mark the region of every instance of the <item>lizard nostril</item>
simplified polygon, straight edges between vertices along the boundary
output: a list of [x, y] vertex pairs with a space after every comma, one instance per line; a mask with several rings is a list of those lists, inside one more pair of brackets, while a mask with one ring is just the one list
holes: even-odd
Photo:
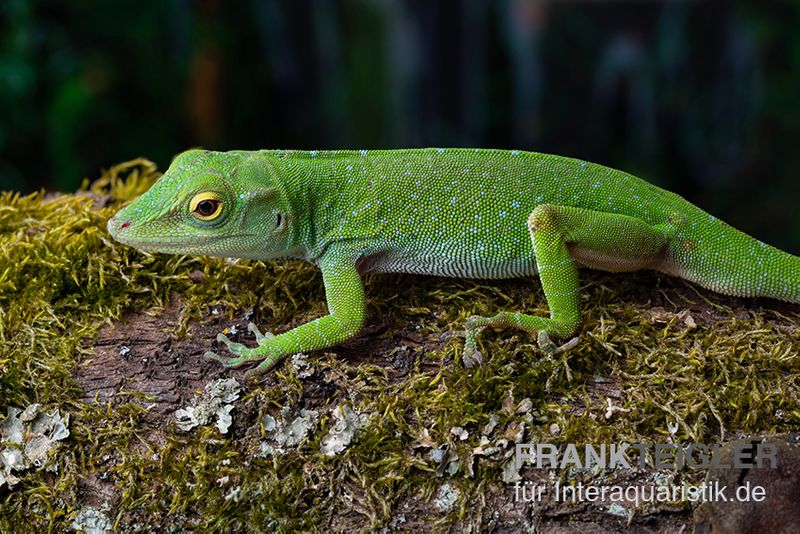
[[128, 221], [126, 221], [119, 225], [119, 230], [122, 230], [130, 226], [130, 222]]

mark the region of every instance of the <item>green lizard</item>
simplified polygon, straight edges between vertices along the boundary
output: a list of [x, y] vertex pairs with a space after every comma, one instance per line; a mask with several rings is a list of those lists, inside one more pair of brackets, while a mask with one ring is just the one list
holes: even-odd
[[314, 262], [322, 271], [329, 314], [278, 335], [263, 334], [251, 322], [258, 346], [251, 349], [220, 334], [217, 338], [235, 355], [227, 359], [210, 352], [205, 355], [231, 367], [260, 360], [254, 372], [267, 370], [288, 355], [330, 347], [357, 335], [365, 321], [365, 297], [361, 275], [368, 272], [394, 272], [491, 279], [539, 275], [551, 313], [547, 318], [505, 310], [492, 317], [472, 317], [466, 322], [465, 363], [480, 361], [475, 335], [486, 327], [514, 327], [538, 333], [540, 347], [551, 354], [575, 346], [576, 338], [559, 348], [548, 337], [567, 338], [576, 334], [580, 323], [578, 266], [621, 272], [651, 269], [678, 276], [718, 292], [738, 296], [767, 296], [800, 304], [800, 259], [752, 238], [699, 209], [681, 197], [624, 172], [571, 158], [529, 152], [480, 149], [412, 149], [377, 151], [302, 151], [280, 150], [215, 152], [196, 149], [179, 154], [159, 182], [108, 222], [108, 230], [117, 241], [148, 251], [257, 259], [298, 258]]

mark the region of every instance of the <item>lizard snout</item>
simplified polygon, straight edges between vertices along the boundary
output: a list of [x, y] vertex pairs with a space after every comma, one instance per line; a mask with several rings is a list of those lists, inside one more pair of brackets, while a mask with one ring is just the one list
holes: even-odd
[[115, 216], [110, 219], [107, 224], [107, 229], [110, 234], [115, 237], [123, 230], [129, 227], [131, 224], [129, 220], [121, 220]]

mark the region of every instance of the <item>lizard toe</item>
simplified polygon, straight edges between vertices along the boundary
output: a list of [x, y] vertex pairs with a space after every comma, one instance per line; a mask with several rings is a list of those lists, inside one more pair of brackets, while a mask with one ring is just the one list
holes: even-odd
[[204, 359], [217, 361], [226, 367], [237, 367], [245, 364], [253, 360], [250, 358], [246, 355], [242, 355], [234, 357], [229, 357], [221, 356], [211, 351], [207, 351], [204, 355]]
[[463, 362], [465, 367], [468, 368], [479, 367], [483, 365], [483, 356], [481, 352], [476, 349], [468, 350], [465, 348], [463, 355]]
[[252, 322], [247, 324], [247, 329], [254, 334], [257, 342], [260, 346], [276, 336], [270, 332], [262, 333], [256, 324]]
[[257, 381], [257, 380], [263, 373], [258, 366], [245, 371], [244, 378], [245, 383], [253, 383]]
[[217, 361], [224, 364], [229, 358], [221, 356], [214, 352], [210, 351], [206, 351], [202, 357], [206, 360]]
[[239, 356], [247, 352], [249, 349], [243, 344], [231, 341], [225, 334], [221, 333], [217, 335], [217, 341], [225, 344], [229, 351]]
[[463, 363], [466, 368], [471, 368], [477, 366], [481, 366], [483, 363], [483, 355], [477, 348], [477, 335], [480, 330], [467, 329], [465, 337], [465, 340], [463, 352]]
[[540, 349], [546, 354], [551, 356], [555, 354], [558, 348], [558, 347], [550, 338], [546, 331], [539, 331], [538, 336], [537, 343]]
[[549, 356], [554, 356], [568, 351], [576, 347], [579, 343], [579, 337], [574, 337], [567, 342], [559, 346], [552, 341], [546, 331], [540, 331], [538, 335], [538, 347]]

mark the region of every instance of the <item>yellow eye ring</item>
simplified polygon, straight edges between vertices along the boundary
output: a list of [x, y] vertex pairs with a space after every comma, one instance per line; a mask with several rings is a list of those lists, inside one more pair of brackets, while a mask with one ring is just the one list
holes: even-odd
[[216, 219], [222, 213], [223, 201], [216, 193], [210, 192], [202, 192], [194, 196], [190, 203], [190, 212], [197, 218], [204, 221], [210, 221]]

